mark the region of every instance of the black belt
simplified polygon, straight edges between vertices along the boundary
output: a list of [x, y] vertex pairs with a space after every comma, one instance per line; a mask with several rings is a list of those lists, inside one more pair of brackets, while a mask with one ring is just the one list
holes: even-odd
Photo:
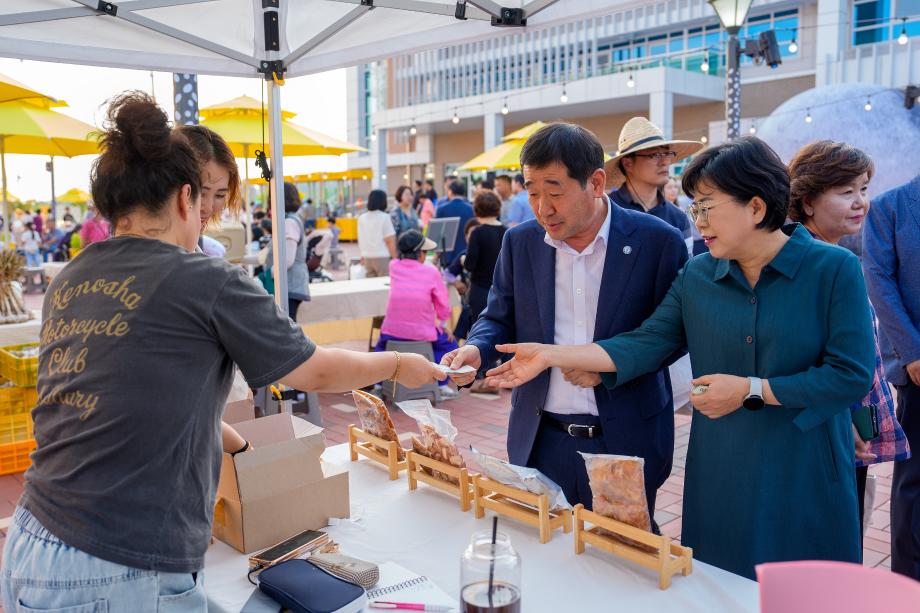
[[565, 432], [572, 437], [593, 439], [602, 436], [602, 429], [600, 424], [591, 425], [587, 425], [572, 423], [567, 423], [549, 416], [549, 414], [544, 412], [542, 419], [546, 424], [555, 429]]

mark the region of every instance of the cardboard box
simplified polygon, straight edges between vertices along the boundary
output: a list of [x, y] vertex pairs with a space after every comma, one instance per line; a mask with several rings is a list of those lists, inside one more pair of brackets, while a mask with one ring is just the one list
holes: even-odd
[[233, 457], [224, 453], [212, 535], [243, 553], [249, 553], [266, 548], [305, 530], [324, 528], [331, 517], [350, 517], [348, 470], [339, 466], [322, 462], [320, 457], [325, 448], [322, 429], [300, 418], [285, 413], [234, 424], [234, 428], [254, 445], [254, 449]]
[[245, 399], [226, 403], [222, 420], [229, 424], [234, 424], [245, 421], [250, 421], [255, 419], [255, 409], [253, 399]]

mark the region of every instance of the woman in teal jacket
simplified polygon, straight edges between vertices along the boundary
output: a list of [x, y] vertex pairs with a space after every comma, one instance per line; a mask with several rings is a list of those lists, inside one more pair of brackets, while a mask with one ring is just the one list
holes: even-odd
[[756, 563], [810, 559], [862, 561], [849, 406], [864, 396], [871, 387], [875, 355], [868, 303], [858, 260], [846, 250], [813, 240], [801, 225], [783, 227], [789, 200], [788, 173], [776, 154], [764, 142], [749, 136], [707, 150], [689, 165], [683, 177], [684, 190], [695, 197], [690, 213], [711, 251], [689, 261], [654, 314], [638, 329], [595, 344], [572, 347], [533, 344], [502, 346], [500, 350], [516, 353], [514, 359], [489, 372], [488, 384], [514, 388], [549, 367], [599, 371], [607, 387], [626, 385], [637, 376], [656, 369], [676, 350], [688, 347], [695, 379], [694, 411], [686, 465], [681, 539], [697, 559], [753, 579]]

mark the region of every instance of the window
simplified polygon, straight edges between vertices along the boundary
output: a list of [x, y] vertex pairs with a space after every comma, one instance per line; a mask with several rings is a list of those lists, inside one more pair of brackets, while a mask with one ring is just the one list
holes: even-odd
[[[908, 37], [920, 37], [920, 17], [917, 13], [917, 0], [854, 0], [853, 5], [852, 34], [852, 41], [853, 45], [873, 44], [897, 39], [901, 33], [903, 28]], [[907, 18], [906, 23], [902, 18]]]

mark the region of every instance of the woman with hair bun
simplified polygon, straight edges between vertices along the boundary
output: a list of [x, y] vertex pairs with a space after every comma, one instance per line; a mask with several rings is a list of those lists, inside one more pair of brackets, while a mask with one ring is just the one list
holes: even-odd
[[[36, 447], [21, 499], [7, 533], [0, 586], [5, 610], [206, 611], [202, 568], [210, 536], [222, 451], [221, 416], [236, 363], [252, 388], [279, 382], [300, 390], [343, 391], [391, 378], [413, 388], [445, 377], [423, 357], [390, 352], [369, 354], [316, 347], [240, 267], [194, 252], [201, 229], [201, 164], [187, 136], [171, 129], [165, 113], [144, 93], [128, 93], [111, 101], [102, 152], [91, 172], [91, 191], [100, 214], [112, 223], [114, 237], [88, 247], [52, 282], [45, 296], [34, 424]], [[246, 443], [229, 453], [246, 452]]]

